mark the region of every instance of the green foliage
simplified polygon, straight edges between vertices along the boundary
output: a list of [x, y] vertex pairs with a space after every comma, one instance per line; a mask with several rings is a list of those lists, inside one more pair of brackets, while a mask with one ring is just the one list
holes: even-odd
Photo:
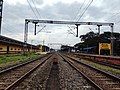
[[[99, 35], [97, 33], [91, 32], [86, 33], [85, 35], [81, 35], [80, 37], [82, 42], [83, 41], [84, 42], [78, 43], [74, 46], [77, 47], [77, 50], [83, 50], [83, 48], [94, 47], [95, 47], [94, 50], [91, 51], [94, 52], [96, 54], [98, 54], [99, 43], [111, 43], [111, 32], [105, 32]], [[113, 33], [114, 43], [114, 44], [113, 50], [114, 48], [113, 52], [114, 50], [114, 55], [120, 55], [120, 33]]]
[[117, 69], [107, 66], [95, 63], [91, 61], [85, 60], [80, 60], [83, 62], [87, 64], [89, 63], [89, 65], [91, 65], [95, 67], [96, 68], [103, 70], [107, 72], [110, 72], [114, 74], [120, 75], [120, 70], [118, 69]]
[[13, 55], [14, 54], [8, 55], [1, 55], [0, 58], [0, 64], [4, 64], [2, 63], [6, 64], [4, 63], [14, 62], [18, 62], [25, 61], [29, 59], [37, 58], [39, 56], [33, 53], [26, 53], [28, 54], [23, 55], [25, 54], [21, 54]]

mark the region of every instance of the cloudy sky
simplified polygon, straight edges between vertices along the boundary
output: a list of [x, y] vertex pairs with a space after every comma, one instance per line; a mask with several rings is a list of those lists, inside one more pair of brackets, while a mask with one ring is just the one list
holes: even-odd
[[[24, 22], [26, 18], [29, 19], [34, 19], [61, 20], [77, 21], [79, 20], [80, 22], [85, 21], [90, 21], [109, 22], [113, 22], [115, 23], [114, 30], [116, 32], [120, 32], [120, 17], [120, 0], [93, 0], [92, 4], [90, 6], [86, 11], [84, 14], [83, 13], [86, 8], [88, 5], [92, 0], [4, 0], [3, 10], [2, 29], [2, 35], [22, 41], [24, 40]], [[52, 45], [49, 43], [56, 43], [69, 45], [73, 45], [81, 41], [79, 37], [75, 37], [76, 31], [75, 26], [65, 25], [57, 25], [43, 24], [39, 24], [38, 28], [37, 26], [37, 31], [38, 31], [46, 25], [46, 27], [40, 32], [35, 36], [34, 33], [34, 26], [33, 24], [29, 24], [29, 30], [28, 41], [29, 43], [38, 44], [42, 44], [43, 40], [45, 41], [45, 45], [49, 45], [50, 47], [57, 48], [60, 46], [58, 45]], [[91, 31], [97, 32], [97, 26], [80, 26], [79, 29], [79, 36], [88, 32]], [[107, 31], [111, 31], [109, 27], [101, 27], [101, 32]], [[83, 15], [81, 18], [82, 13]], [[70, 29], [71, 27], [72, 31]], [[37, 8], [37, 12], [36, 10]], [[34, 9], [34, 13], [33, 11]]]

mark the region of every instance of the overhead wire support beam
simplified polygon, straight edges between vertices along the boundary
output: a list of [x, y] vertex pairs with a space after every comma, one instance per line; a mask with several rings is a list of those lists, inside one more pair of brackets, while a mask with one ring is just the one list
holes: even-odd
[[36, 30], [38, 22], [32, 22], [35, 24], [35, 28], [34, 35], [36, 35]]
[[111, 28], [111, 46], [112, 50], [111, 51], [111, 55], [113, 55], [113, 29], [114, 23], [110, 23], [98, 22], [82, 22], [68, 21], [62, 21], [48, 20], [39, 20], [29, 19], [25, 19], [25, 29], [24, 42], [27, 43], [28, 31], [28, 23], [34, 23], [35, 25], [35, 33], [34, 33], [36, 36], [36, 24], [39, 23], [53, 24], [62, 24], [75, 25], [77, 26], [77, 35], [76, 35], [78, 38], [78, 29], [79, 25], [97, 25], [99, 30], [99, 34], [100, 32], [100, 26], [110, 26]]
[[28, 21], [32, 23], [36, 22], [41, 23], [55, 24], [64, 24], [73, 25], [77, 24], [84, 25], [96, 25], [109, 26], [114, 25], [114, 23], [109, 23], [95, 22], [80, 22], [66, 21], [61, 21], [47, 20], [39, 20], [29, 19], [25, 19]]
[[77, 32], [76, 37], [78, 37], [78, 29], [80, 28], [78, 28], [80, 24], [75, 24], [76, 26]]
[[101, 25], [97, 25], [98, 27], [98, 35], [100, 35], [100, 26], [103, 26]]

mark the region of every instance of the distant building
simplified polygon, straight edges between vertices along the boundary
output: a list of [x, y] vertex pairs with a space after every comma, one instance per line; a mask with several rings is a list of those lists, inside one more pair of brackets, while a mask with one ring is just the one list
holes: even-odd
[[33, 45], [27, 43], [25, 47], [25, 43], [14, 39], [3, 36], [0, 35], [0, 54], [3, 54], [8, 53], [6, 54], [13, 53], [23, 53], [24, 51], [29, 52], [37, 52], [39, 49], [37, 46]]

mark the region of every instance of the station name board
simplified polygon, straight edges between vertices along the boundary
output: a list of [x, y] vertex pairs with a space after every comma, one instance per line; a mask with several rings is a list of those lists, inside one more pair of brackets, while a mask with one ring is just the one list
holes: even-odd
[[99, 43], [99, 49], [111, 49], [111, 44], [107, 43]]

